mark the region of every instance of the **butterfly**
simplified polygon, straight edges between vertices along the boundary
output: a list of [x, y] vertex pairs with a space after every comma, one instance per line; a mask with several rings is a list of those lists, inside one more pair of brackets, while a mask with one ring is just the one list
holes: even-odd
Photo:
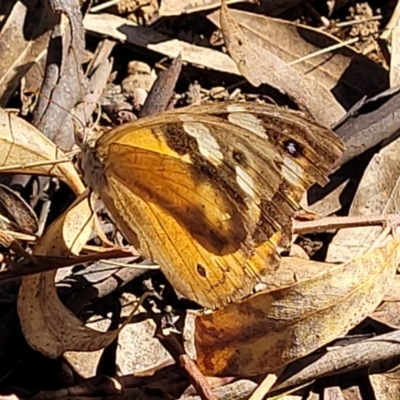
[[295, 112], [268, 105], [244, 103], [219, 103], [186, 107], [143, 118], [110, 130], [98, 139], [83, 144], [81, 165], [87, 185], [99, 195], [119, 229], [130, 243], [140, 249], [142, 254], [157, 262], [165, 276], [179, 293], [205, 307], [215, 309], [251, 294], [257, 284], [279, 265], [280, 252], [290, 244], [292, 219], [302, 195], [314, 183], [325, 184], [331, 167], [343, 152], [343, 143], [333, 132]]

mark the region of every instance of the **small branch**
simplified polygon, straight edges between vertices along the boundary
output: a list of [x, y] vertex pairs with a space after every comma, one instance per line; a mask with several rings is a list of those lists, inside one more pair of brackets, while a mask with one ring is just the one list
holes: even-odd
[[217, 399], [205, 377], [201, 372], [196, 364], [185, 352], [183, 347], [177, 338], [175, 333], [170, 333], [169, 335], [165, 335], [159, 332], [156, 336], [170, 353], [173, 357], [178, 365], [184, 370], [188, 378], [196, 390], [202, 400], [217, 400]]
[[343, 228], [348, 228], [365, 226], [384, 225], [392, 224], [400, 218], [400, 214], [387, 214], [389, 215], [375, 216], [359, 216], [337, 217], [330, 217], [309, 221], [298, 221], [294, 220], [293, 225], [293, 233], [298, 234], [316, 233]]

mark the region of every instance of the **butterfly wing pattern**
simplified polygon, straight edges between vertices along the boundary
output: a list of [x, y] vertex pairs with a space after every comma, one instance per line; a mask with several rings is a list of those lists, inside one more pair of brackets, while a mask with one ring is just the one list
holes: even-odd
[[82, 165], [88, 185], [99, 194], [120, 230], [132, 244], [139, 247], [144, 255], [158, 262], [164, 274], [178, 292], [205, 307], [218, 308], [251, 294], [254, 288], [279, 262], [279, 251], [291, 242], [291, 220], [302, 194], [315, 182], [325, 185], [330, 168], [343, 151], [343, 144], [334, 133], [297, 113], [271, 106], [243, 103], [219, 103], [210, 105], [188, 107], [148, 117], [113, 129], [105, 134], [92, 145], [83, 148]]

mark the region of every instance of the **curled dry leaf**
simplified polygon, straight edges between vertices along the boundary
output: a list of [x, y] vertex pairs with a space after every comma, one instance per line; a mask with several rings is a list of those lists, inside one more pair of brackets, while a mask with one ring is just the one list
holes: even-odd
[[221, 30], [223, 34], [226, 46], [230, 55], [237, 65], [240, 71], [243, 75], [252, 85], [257, 86], [266, 83], [281, 91], [294, 99], [300, 107], [305, 107], [312, 114], [315, 119], [321, 123], [329, 126], [338, 121], [344, 114], [344, 110], [339, 104], [329, 90], [318, 81], [301, 74], [291, 67], [286, 64], [281, 58], [270, 52], [265, 44], [265, 40], [260, 34], [257, 40], [250, 40], [236, 20], [230, 13], [224, 1], [221, 5], [220, 20]]
[[[342, 265], [325, 267], [324, 272], [273, 291], [259, 293], [247, 299], [210, 314], [205, 314], [196, 318], [195, 342], [199, 367], [205, 375], [234, 376], [249, 376], [274, 371], [286, 364], [308, 354], [347, 332], [374, 310], [381, 301], [394, 275], [400, 260], [400, 238], [395, 238], [382, 247], [371, 251], [362, 257]], [[307, 261], [302, 260], [303, 268], [307, 269]]]
[[[93, 351], [101, 349], [108, 345], [115, 339], [122, 328], [130, 322], [131, 317], [127, 318], [119, 329], [104, 333], [88, 328], [68, 309], [63, 305], [58, 296], [54, 282], [56, 270], [29, 276], [22, 279], [18, 300], [17, 308], [22, 330], [28, 343], [35, 349], [50, 357], [59, 357], [66, 351]], [[35, 255], [65, 257], [78, 254], [89, 238], [92, 231], [94, 214], [88, 197], [85, 192], [75, 201], [73, 205], [48, 228], [35, 246], [33, 253]]]
[[[80, 330], [84, 329], [83, 325], [61, 302], [57, 294], [54, 282], [56, 270], [22, 278], [17, 307], [23, 333], [28, 343], [34, 348], [51, 357], [58, 357], [63, 353], [66, 342], [73, 340]], [[75, 201], [73, 205], [46, 230], [35, 246], [33, 255], [59, 256], [64, 257], [78, 253], [87, 241], [92, 231], [93, 215], [89, 202], [89, 198], [82, 195]]]
[[[0, 172], [20, 173], [29, 174], [51, 176], [57, 177], [69, 185], [76, 194], [84, 192], [84, 186], [77, 173], [76, 169], [70, 161], [66, 161], [66, 157], [65, 153], [39, 131], [31, 125], [22, 119], [0, 108]], [[62, 162], [57, 163], [57, 160], [65, 160]]]
[[[66, 351], [93, 351], [101, 349], [111, 343], [118, 336], [119, 330], [111, 331], [104, 333], [87, 328], [75, 315], [64, 306], [58, 297], [54, 281], [56, 270], [47, 272], [23, 278], [18, 298], [18, 313], [25, 338], [32, 347], [50, 357], [58, 357]], [[77, 254], [87, 241], [92, 231], [94, 215], [87, 196], [81, 195], [68, 210], [47, 229], [34, 248], [33, 255], [49, 255], [61, 257], [65, 257], [71, 254]], [[128, 323], [130, 319], [128, 317], [123, 326]]]

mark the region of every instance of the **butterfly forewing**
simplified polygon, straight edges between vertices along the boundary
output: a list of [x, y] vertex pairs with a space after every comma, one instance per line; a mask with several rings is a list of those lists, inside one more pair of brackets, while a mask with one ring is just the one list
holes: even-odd
[[148, 117], [112, 130], [99, 139], [88, 155], [83, 157], [84, 169], [89, 185], [98, 192], [123, 234], [134, 244], [139, 243], [142, 252], [159, 263], [164, 273], [178, 292], [206, 307], [217, 308], [250, 294], [255, 286], [278, 262], [278, 247], [287, 245], [290, 241], [291, 218], [304, 191], [315, 182], [324, 182], [331, 165], [341, 155], [342, 143], [331, 131], [305, 119], [298, 114], [268, 106], [239, 104], [216, 105], [192, 107]]

